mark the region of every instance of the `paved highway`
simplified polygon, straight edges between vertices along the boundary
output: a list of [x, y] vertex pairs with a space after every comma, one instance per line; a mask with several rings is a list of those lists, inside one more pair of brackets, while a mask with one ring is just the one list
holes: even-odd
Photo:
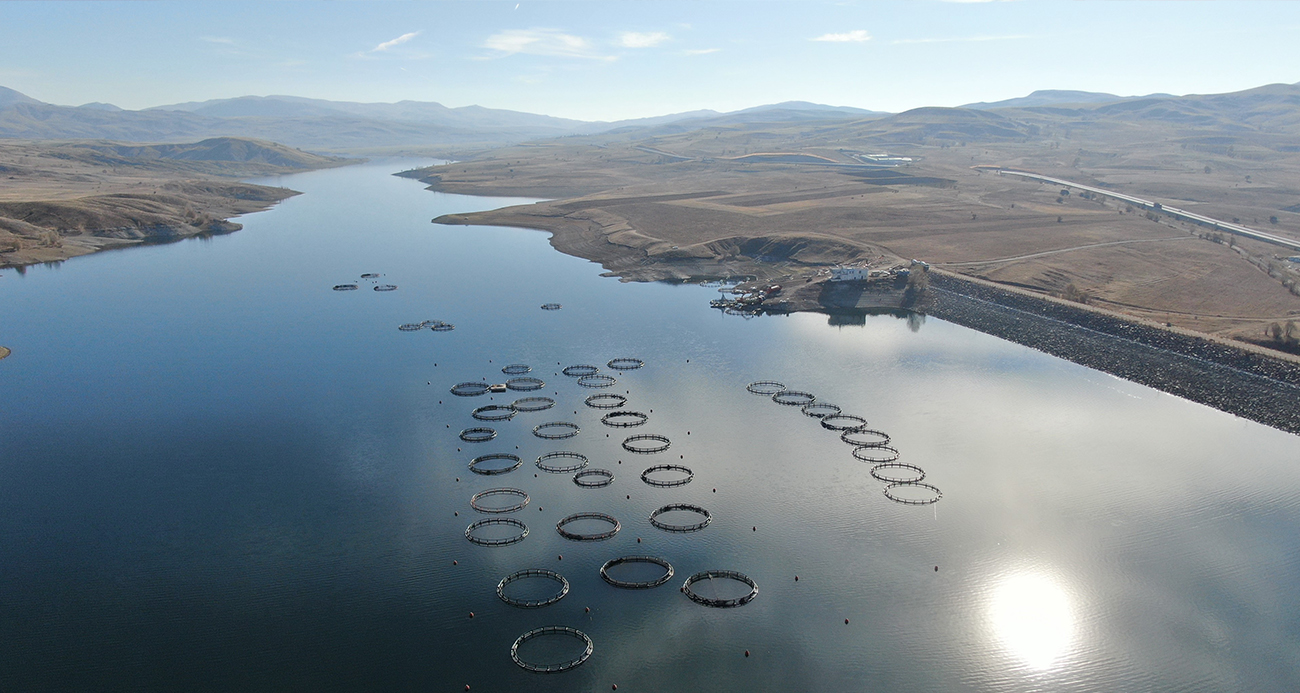
[[1147, 209], [1161, 212], [1176, 218], [1180, 218], [1203, 224], [1224, 231], [1285, 247], [1294, 250], [1300, 250], [1300, 241], [1257, 230], [1237, 224], [1223, 221], [1177, 208], [1163, 205], [1144, 199], [1070, 181], [1022, 171], [1017, 171], [994, 167], [986, 167], [996, 171], [1001, 175], [1010, 175], [1039, 180], [1061, 186], [1083, 190], [1096, 194], [1119, 200]]

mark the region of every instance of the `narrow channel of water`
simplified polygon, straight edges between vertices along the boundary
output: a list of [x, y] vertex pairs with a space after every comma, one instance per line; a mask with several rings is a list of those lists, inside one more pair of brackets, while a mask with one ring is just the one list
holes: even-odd
[[[0, 688], [7, 690], [532, 690], [998, 690], [1286, 690], [1300, 688], [1300, 439], [942, 321], [871, 316], [858, 326], [812, 314], [742, 320], [708, 308], [713, 288], [619, 283], [591, 263], [554, 252], [540, 231], [431, 226], [433, 216], [527, 202], [430, 193], [390, 174], [411, 162], [382, 162], [282, 178], [305, 194], [242, 220], [246, 229], [228, 236], [105, 253], [0, 276], [0, 341], [15, 352], [0, 364]], [[938, 504], [916, 507], [892, 503], [848, 446], [809, 417], [744, 389], [760, 379], [775, 379], [866, 418], [944, 494]], [[592, 637], [595, 652], [580, 668], [547, 677], [512, 664], [509, 646], [521, 633], [547, 624], [575, 627]], [[502, 485], [526, 490], [528, 537], [508, 547], [477, 547], [464, 538], [473, 493]], [[582, 398], [596, 392], [557, 372], [569, 364], [598, 364], [649, 423], [635, 428], [608, 428]], [[687, 576], [708, 569], [738, 570], [757, 581], [759, 596], [732, 610], [701, 607], [678, 591]], [[526, 567], [559, 571], [571, 585], [562, 601], [540, 609], [517, 609], [496, 598], [497, 581]], [[601, 563], [630, 553], [663, 556], [675, 567], [671, 582], [650, 590], [618, 590], [600, 579]], [[532, 461], [553, 449], [578, 451], [616, 477], [607, 488], [579, 488], [569, 475], [540, 472]], [[504, 381], [505, 364], [529, 363], [544, 390], [458, 399], [448, 389], [461, 380]], [[605, 542], [571, 542], [554, 531], [557, 520], [583, 510], [617, 517], [620, 533]], [[700, 505], [714, 518], [701, 532], [667, 533], [650, 526], [649, 513], [668, 502]], [[471, 409], [533, 394], [555, 398], [557, 407], [487, 424], [470, 418]], [[510, 474], [478, 477], [465, 467], [475, 454], [517, 453], [525, 463]], [[687, 465], [695, 475], [687, 485], [658, 489], [639, 479], [656, 462]], [[641, 431], [669, 437], [668, 452], [634, 456], [619, 441]], [[544, 442], [530, 429], [549, 420], [579, 424], [576, 438]], [[426, 320], [453, 322], [453, 332], [399, 332], [397, 325]], [[462, 443], [459, 430], [486, 424], [499, 432], [490, 443]], [[603, 364], [616, 357], [644, 358], [645, 368], [618, 374]], [[568, 653], [571, 644], [536, 641], [521, 650]], [[375, 293], [359, 275], [370, 271], [398, 290]], [[733, 586], [710, 580], [709, 593], [732, 598]]]

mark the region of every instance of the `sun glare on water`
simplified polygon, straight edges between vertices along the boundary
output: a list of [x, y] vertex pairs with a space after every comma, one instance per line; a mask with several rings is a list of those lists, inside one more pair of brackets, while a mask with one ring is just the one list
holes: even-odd
[[1043, 575], [1033, 574], [1020, 574], [1008, 578], [994, 589], [990, 611], [994, 631], [1011, 654], [1033, 669], [1048, 670], [1069, 648], [1073, 639], [1074, 619], [1068, 596], [1058, 584]]

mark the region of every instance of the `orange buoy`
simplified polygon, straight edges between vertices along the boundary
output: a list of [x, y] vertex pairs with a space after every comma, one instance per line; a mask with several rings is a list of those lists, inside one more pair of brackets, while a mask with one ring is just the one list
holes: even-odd
[[474, 618], [474, 612], [470, 611], [472, 612], [469, 612], [469, 616], [470, 618]]
[[562, 555], [558, 555], [557, 560], [562, 560]]
[[744, 655], [745, 657], [749, 657], [750, 655], [750, 654], [749, 650], [745, 650]]
[[453, 565], [458, 565], [458, 561], [457, 560], [453, 560]]
[[846, 625], [848, 625], [850, 621], [846, 618], [844, 622], [845, 622]]
[[589, 613], [590, 612], [590, 608], [589, 607], [585, 607], [584, 609], [585, 613]]

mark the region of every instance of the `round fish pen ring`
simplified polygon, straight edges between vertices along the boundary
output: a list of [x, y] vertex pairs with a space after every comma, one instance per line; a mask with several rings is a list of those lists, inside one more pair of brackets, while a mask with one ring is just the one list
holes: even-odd
[[499, 421], [510, 420], [518, 412], [509, 405], [486, 405], [476, 408], [471, 412], [471, 416], [475, 419], [483, 421]]
[[[670, 580], [674, 574], [673, 566], [666, 560], [655, 556], [631, 555], [612, 559], [603, 564], [600, 569], [600, 576], [610, 585], [624, 589], [647, 589], [659, 586]], [[643, 563], [656, 565], [662, 567], [665, 571], [663, 575], [653, 580], [645, 581], [625, 581], [614, 578], [608, 573], [609, 568], [628, 563]]]
[[[666, 436], [655, 434], [640, 434], [627, 437], [622, 443], [622, 447], [626, 450], [636, 454], [653, 454], [662, 452], [668, 450], [671, 444], [670, 440]], [[650, 445], [640, 444], [646, 441], [654, 443]]]
[[772, 395], [772, 400], [779, 404], [787, 406], [795, 406], [804, 407], [813, 403], [816, 399], [815, 395], [807, 392], [794, 390], [783, 390]]
[[514, 401], [510, 406], [513, 409], [518, 412], [532, 412], [545, 410], [555, 406], [555, 401], [548, 397], [525, 397]]
[[505, 384], [508, 389], [516, 391], [532, 391], [541, 389], [545, 385], [544, 381], [534, 377], [515, 377], [507, 380]]
[[821, 422], [822, 427], [834, 431], [845, 431], [866, 428], [868, 421], [864, 418], [859, 416], [842, 414], [836, 414], [830, 416], [822, 417]]
[[607, 362], [607, 367], [616, 370], [632, 370], [644, 367], [644, 361], [636, 358], [616, 358]]
[[[565, 538], [574, 541], [598, 541], [608, 539], [616, 535], [621, 530], [621, 525], [617, 519], [605, 513], [593, 512], [580, 512], [568, 516], [560, 520], [556, 526], [557, 532]], [[602, 532], [588, 533], [577, 533], [565, 529], [565, 525], [582, 520], [598, 520], [611, 524], [612, 528]]]
[[558, 303], [547, 303], [540, 306], [542, 310], [552, 311], [561, 309], [562, 305]]
[[[510, 653], [512, 659], [517, 665], [526, 670], [538, 673], [556, 673], [568, 670], [579, 666], [589, 658], [594, 650], [592, 639], [584, 633], [574, 628], [563, 626], [545, 626], [527, 632], [517, 638], [511, 647]], [[519, 656], [518, 651], [521, 645], [529, 640], [549, 634], [562, 635], [577, 639], [585, 644], [585, 648], [582, 654], [568, 661], [552, 664], [537, 664], [525, 661]]]
[[609, 486], [614, 480], [614, 474], [610, 470], [594, 468], [592, 469], [585, 469], [574, 475], [573, 480], [576, 485], [585, 488], [599, 488]]
[[381, 284], [373, 287], [373, 290], [379, 292], [387, 292], [396, 290], [398, 288], [396, 285], [386, 284]]
[[402, 324], [398, 326], [399, 331], [408, 332], [420, 331], [424, 329], [425, 325], [421, 323], [409, 323], [405, 324]]
[[460, 439], [465, 442], [486, 442], [495, 438], [497, 433], [494, 429], [486, 427], [473, 427], [462, 430], [459, 435]]
[[438, 321], [429, 325], [430, 329], [435, 332], [445, 332], [454, 330], [455, 328], [454, 324]]
[[600, 374], [581, 376], [577, 382], [579, 386], [590, 388], [603, 388], [612, 386], [616, 384], [617, 380], [611, 376]]
[[842, 411], [840, 407], [834, 404], [821, 402], [815, 402], [804, 406], [800, 409], [804, 415], [814, 418], [823, 418], [829, 416], [839, 415]]
[[[569, 583], [565, 578], [556, 572], [544, 569], [525, 569], [510, 574], [501, 579], [497, 586], [496, 591], [498, 597], [507, 604], [520, 608], [541, 608], [557, 602], [569, 593]], [[530, 578], [540, 578], [552, 580], [560, 585], [559, 589], [553, 594], [541, 599], [523, 599], [507, 596], [504, 589], [509, 583]]]
[[548, 422], [534, 426], [533, 431], [534, 435], [540, 438], [552, 440], [570, 438], [576, 436], [580, 431], [580, 427], [576, 424], [569, 422]]
[[566, 366], [561, 371], [563, 375], [576, 378], [596, 374], [600, 371], [597, 366], [584, 364]]
[[[704, 508], [690, 504], [678, 503], [665, 505], [652, 512], [649, 519], [652, 525], [661, 530], [678, 533], [687, 533], [702, 530], [711, 523], [712, 515]], [[670, 511], [689, 511], [700, 515], [705, 519], [692, 524], [678, 525], [670, 524], [659, 521], [659, 516]]]
[[602, 423], [611, 427], [626, 428], [634, 427], [642, 425], [648, 422], [648, 414], [636, 411], [626, 410], [613, 412], [604, 415], [601, 419]]
[[455, 385], [450, 390], [453, 395], [467, 397], [477, 396], [488, 393], [491, 387], [486, 383], [480, 382], [463, 382]]
[[[470, 524], [465, 531], [466, 538], [473, 543], [484, 546], [502, 546], [520, 542], [528, 535], [529, 531], [526, 525], [522, 522], [513, 518], [486, 518]], [[476, 536], [473, 531], [482, 527], [496, 525], [508, 525], [519, 529], [519, 533], [503, 538], [493, 539]]]
[[[589, 463], [588, 457], [579, 453], [568, 451], [555, 451], [539, 456], [536, 461], [537, 467], [541, 470], [550, 473], [570, 473], [578, 471], [586, 467]], [[562, 460], [571, 460], [574, 462], [556, 464], [555, 462]]]
[[[495, 475], [504, 474], [513, 471], [522, 465], [522, 460], [519, 456], [508, 453], [494, 453], [474, 458], [468, 465], [470, 470], [474, 473], [482, 475]], [[503, 468], [486, 467], [480, 466], [484, 463], [493, 461], [498, 460], [513, 461], [513, 465]]]
[[891, 441], [891, 437], [885, 432], [864, 427], [860, 428], [849, 429], [842, 431], [840, 438], [844, 442], [857, 447], [880, 447], [888, 445]]
[[786, 389], [785, 385], [776, 381], [757, 381], [749, 384], [746, 388], [749, 392], [759, 395], [771, 396], [783, 391]]
[[523, 375], [532, 371], [531, 367], [525, 364], [510, 364], [501, 369], [504, 374], [511, 375]]
[[621, 407], [625, 405], [627, 401], [626, 396], [610, 393], [599, 393], [586, 397], [585, 404], [590, 407], [600, 409], [612, 409]]
[[[884, 494], [891, 500], [898, 503], [912, 505], [928, 505], [938, 502], [942, 497], [942, 492], [936, 487], [929, 484], [917, 482], [891, 483], [885, 487]], [[919, 497], [911, 497], [901, 494], [906, 489], [921, 489], [929, 493], [925, 496]]]
[[[674, 464], [661, 464], [652, 466], [644, 470], [641, 475], [642, 481], [649, 485], [657, 487], [673, 487], [686, 485], [692, 481], [693, 477], [693, 471], [686, 466]], [[681, 472], [687, 475], [683, 478], [667, 480], [654, 479], [650, 478], [650, 474], [662, 471], [670, 471]]]
[[[471, 508], [479, 512], [489, 514], [499, 514], [515, 512], [521, 510], [529, 504], [530, 499], [527, 493], [519, 489], [509, 488], [497, 488], [486, 490], [473, 495], [470, 501]], [[496, 507], [484, 505], [480, 502], [486, 498], [507, 496], [514, 497], [521, 500], [512, 505], [504, 507]]]
[[[694, 602], [710, 607], [725, 608], [740, 606], [747, 603], [756, 597], [758, 593], [758, 587], [755, 581], [747, 576], [736, 571], [724, 570], [711, 570], [697, 573], [689, 577], [682, 586], [681, 591]], [[725, 599], [719, 598], [709, 598], [698, 594], [691, 589], [692, 585], [702, 580], [720, 579], [718, 578], [736, 580], [750, 587], [749, 593], [741, 597]]]
[[899, 457], [899, 452], [895, 448], [888, 446], [862, 446], [854, 448], [852, 453], [855, 458], [861, 461], [876, 464], [890, 463], [896, 461]]
[[[921, 482], [926, 476], [925, 471], [918, 466], [906, 463], [896, 462], [887, 462], [874, 465], [870, 471], [871, 476], [880, 481], [892, 484], [913, 484]], [[897, 470], [908, 470], [913, 473], [910, 477], [903, 477], [892, 475], [886, 470]]]
[[355, 284], [340, 284], [332, 287], [334, 291], [349, 291], [358, 290], [359, 286]]

